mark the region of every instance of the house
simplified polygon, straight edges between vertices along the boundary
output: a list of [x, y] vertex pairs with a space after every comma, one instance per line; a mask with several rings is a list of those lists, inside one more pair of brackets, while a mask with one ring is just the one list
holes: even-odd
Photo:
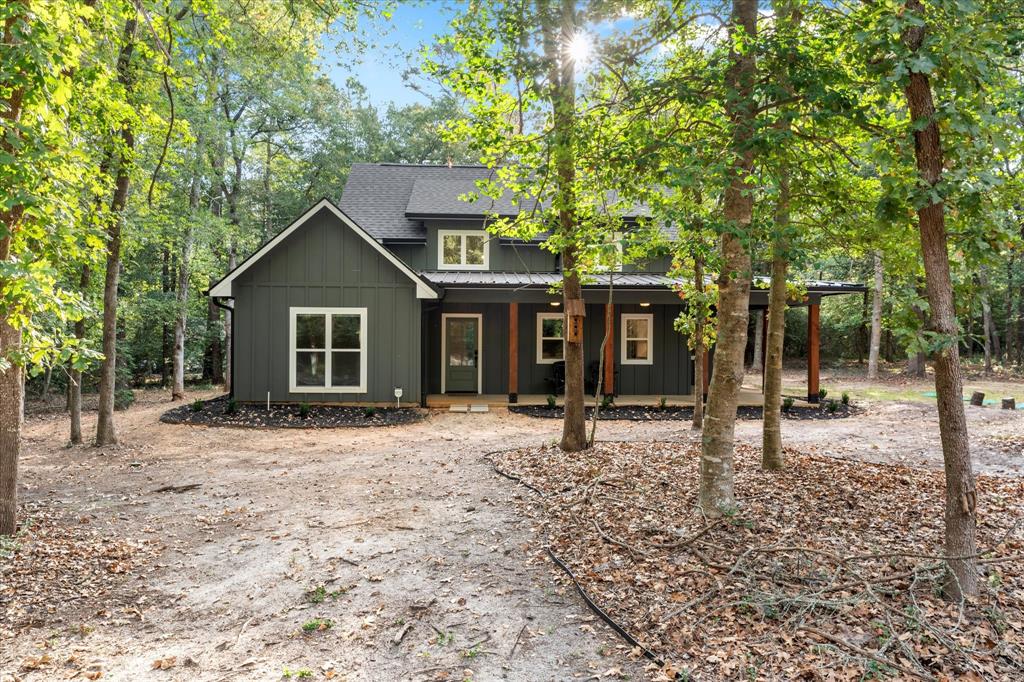
[[[372, 403], [393, 403], [399, 390], [407, 403], [442, 404], [446, 395], [477, 395], [479, 400], [515, 403], [521, 396], [545, 396], [559, 389], [564, 330], [561, 297], [548, 292], [560, 278], [558, 256], [541, 248], [541, 243], [498, 238], [484, 230], [485, 211], [512, 216], [519, 209], [509, 201], [470, 203], [460, 199], [490, 172], [484, 167], [355, 164], [338, 205], [322, 199], [209, 289], [210, 297], [232, 300], [232, 396], [241, 401]], [[693, 361], [685, 339], [672, 326], [683, 304], [667, 275], [667, 256], [597, 274], [584, 288], [585, 318], [583, 331], [587, 388], [592, 391], [597, 378], [601, 342], [606, 329], [612, 331], [605, 349], [604, 391], [620, 396], [683, 396], [694, 393]], [[817, 309], [823, 297], [865, 290], [862, 286], [838, 282], [809, 282], [805, 302], [812, 309], [808, 396], [817, 399]], [[767, 290], [754, 288], [750, 308], [763, 311], [767, 305]], [[607, 305], [609, 281], [613, 288], [613, 304]]]

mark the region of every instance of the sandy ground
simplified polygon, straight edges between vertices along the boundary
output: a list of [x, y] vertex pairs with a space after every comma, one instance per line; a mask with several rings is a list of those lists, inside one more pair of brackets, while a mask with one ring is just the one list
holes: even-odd
[[[137, 406], [117, 416], [122, 446], [65, 448], [67, 421], [63, 416], [32, 416], [27, 423], [21, 498], [128, 538], [149, 539], [165, 546], [146, 566], [128, 576], [119, 590], [59, 606], [36, 627], [0, 643], [0, 671], [26, 679], [64, 679], [89, 663], [107, 679], [212, 680], [280, 680], [285, 671], [311, 670], [313, 679], [374, 680], [540, 680], [645, 678], [643, 663], [630, 660], [622, 643], [586, 610], [576, 595], [555, 583], [553, 569], [539, 552], [543, 540], [506, 500], [521, 493], [510, 481], [496, 476], [482, 456], [491, 450], [553, 441], [561, 423], [494, 411], [486, 415], [435, 413], [423, 423], [382, 429], [252, 430], [164, 425], [157, 418], [168, 406], [165, 395], [148, 391]], [[863, 413], [845, 420], [784, 422], [784, 437], [789, 445], [874, 461], [941, 467], [935, 410], [926, 404], [887, 402], [867, 405]], [[978, 471], [1009, 476], [1024, 474], [1024, 414], [968, 408]], [[693, 439], [687, 422], [609, 423], [600, 426], [599, 437], [610, 439]], [[37, 671], [18, 671], [23, 660], [46, 650], [55, 663]], [[739, 423], [737, 438], [759, 441], [759, 420]], [[315, 618], [331, 619], [330, 629], [305, 634], [301, 627]], [[203, 484], [183, 493], [153, 492], [162, 485]], [[306, 592], [323, 585], [325, 600], [310, 604]], [[153, 661], [174, 656], [173, 668], [152, 670]], [[75, 666], [59, 665], [73, 654]]]

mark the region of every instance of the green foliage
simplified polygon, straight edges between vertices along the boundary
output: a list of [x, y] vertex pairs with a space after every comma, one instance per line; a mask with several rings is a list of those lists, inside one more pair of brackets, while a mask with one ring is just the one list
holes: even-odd
[[837, 412], [839, 406], [839, 402], [834, 399], [829, 399], [826, 404], [827, 410], [831, 415]]
[[819, 400], [824, 400], [828, 394], [827, 388], [821, 387], [818, 392], [818, 396]]
[[791, 412], [795, 404], [795, 400], [791, 397], [786, 396], [783, 400], [782, 405], [782, 410], [785, 414]]
[[304, 632], [309, 633], [328, 630], [333, 626], [333, 621], [326, 618], [316, 617], [304, 623], [302, 629]]
[[226, 404], [225, 410], [226, 414], [233, 415], [238, 412], [238, 404], [236, 399], [230, 398]]
[[370, 419], [376, 416], [378, 412], [377, 408], [373, 406], [369, 406], [364, 409], [364, 418]]
[[614, 396], [610, 394], [607, 394], [602, 397], [600, 404], [602, 409], [606, 409], [612, 407], [614, 404]]
[[131, 389], [125, 388], [115, 389], [114, 398], [114, 409], [120, 411], [127, 410], [135, 401], [135, 393]]
[[659, 399], [658, 405], [659, 409], [663, 410], [666, 409], [667, 405], [667, 397], [662, 395]]
[[191, 408], [192, 412], [197, 413], [202, 411], [205, 404], [203, 400], [196, 398], [191, 404]]
[[556, 396], [552, 395], [547, 395], [546, 402], [549, 409], [555, 409], [557, 404]]
[[845, 392], [843, 392], [841, 396], [841, 401], [843, 405], [849, 405], [850, 403], [850, 397], [849, 393]]
[[299, 403], [299, 415], [301, 419], [307, 419], [310, 414], [311, 408], [310, 404], [306, 402]]

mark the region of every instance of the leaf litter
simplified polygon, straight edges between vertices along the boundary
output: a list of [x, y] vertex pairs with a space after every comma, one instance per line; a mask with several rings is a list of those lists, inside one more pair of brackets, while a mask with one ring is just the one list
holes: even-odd
[[[667, 662], [653, 677], [841, 680], [874, 677], [917, 679], [1018, 680], [1024, 678], [1024, 479], [980, 476], [978, 532], [982, 593], [959, 605], [943, 601], [943, 479], [941, 471], [837, 460], [809, 450], [786, 450], [787, 468], [779, 473], [760, 470], [760, 449], [736, 444], [736, 512], [711, 522], [696, 508], [700, 441], [687, 436], [685, 442], [605, 442], [584, 453], [566, 454], [553, 446], [494, 453], [490, 460], [500, 472], [542, 493], [517, 498], [593, 600], [633, 636]], [[540, 547], [535, 560], [548, 561]]]

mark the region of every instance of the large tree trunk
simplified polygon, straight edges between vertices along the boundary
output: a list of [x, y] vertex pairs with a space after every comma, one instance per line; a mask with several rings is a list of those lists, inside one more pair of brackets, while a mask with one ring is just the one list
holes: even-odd
[[1007, 365], [1014, 363], [1017, 356], [1018, 336], [1016, 318], [1017, 320], [1018, 298], [1014, 280], [1014, 268], [1016, 257], [1016, 252], [1011, 252], [1007, 264], [1007, 291], [1005, 337], [1005, 361]]
[[[694, 329], [695, 338], [693, 343], [694, 357], [694, 403], [692, 425], [692, 430], [699, 430], [703, 429], [704, 401], [704, 375], [707, 359], [704, 341], [705, 325], [704, 308], [702, 303], [696, 314]], [[699, 295], [704, 295], [704, 280], [703, 259], [701, 255], [696, 255], [694, 265], [694, 280], [695, 288]]]
[[[781, 469], [784, 465], [781, 434], [782, 383], [783, 353], [787, 299], [786, 283], [788, 270], [788, 264], [785, 254], [785, 245], [777, 243], [773, 257], [769, 297], [767, 344], [763, 394], [764, 398], [763, 421], [762, 467], [770, 470]], [[789, 185], [787, 177], [784, 194], [781, 189], [776, 221], [784, 220], [788, 222]]]
[[753, 89], [756, 71], [754, 48], [758, 7], [757, 0], [733, 0], [731, 24], [732, 44], [746, 46], [741, 54], [733, 48], [726, 86], [731, 91], [726, 104], [726, 111], [732, 130], [731, 151], [733, 156], [729, 184], [725, 192], [723, 212], [725, 218], [739, 234], [728, 231], [721, 236], [722, 262], [719, 283], [715, 361], [709, 389], [702, 440], [700, 487], [699, 503], [706, 515], [717, 516], [734, 507], [734, 436], [738, 397], [744, 373], [743, 356], [746, 344], [751, 271], [751, 258], [740, 236], [749, 231], [753, 212], [753, 196], [747, 183], [755, 159], [751, 143], [754, 131], [755, 108]]
[[[70, 372], [69, 389], [70, 443], [77, 445], [83, 442], [81, 423], [82, 401], [82, 371], [72, 367]], [[79, 291], [83, 297], [87, 296], [87, 291], [90, 285], [91, 277], [91, 269], [89, 265], [83, 265], [80, 276]], [[83, 318], [76, 321], [74, 327], [74, 334], [81, 349], [86, 331], [86, 320]]]
[[[582, 290], [579, 276], [576, 249], [572, 242], [576, 227], [575, 198], [575, 142], [574, 138], [575, 116], [575, 65], [567, 51], [576, 33], [575, 0], [561, 0], [559, 10], [553, 10], [546, 0], [538, 0], [538, 12], [541, 17], [545, 57], [549, 62], [550, 98], [553, 111], [553, 144], [552, 155], [555, 166], [554, 184], [557, 196], [559, 236], [568, 244], [562, 249], [563, 297], [568, 330], [568, 314], [573, 302], [582, 300]], [[584, 394], [583, 353], [582, 333], [578, 338], [565, 341], [565, 386], [563, 431], [560, 447], [565, 452], [579, 452], [587, 447]]]
[[[945, 551], [950, 569], [945, 589], [948, 598], [955, 599], [978, 593], [978, 576], [976, 562], [976, 490], [971, 461], [963, 400], [958, 338], [959, 332], [955, 311], [949, 263], [943, 200], [920, 206], [917, 212], [930, 313], [930, 328], [948, 341], [935, 355], [935, 373], [940, 433], [944, 457], [946, 484], [945, 527]], [[921, 183], [936, 196], [935, 187], [942, 181], [943, 165], [941, 141], [929, 79], [925, 73], [912, 72], [905, 89], [914, 135], [917, 167]], [[927, 23], [906, 29], [903, 39], [911, 53], [917, 53], [922, 46], [927, 28]], [[907, 0], [906, 9], [919, 16], [925, 15], [921, 0]]]
[[182, 237], [175, 296], [176, 304], [176, 313], [174, 329], [173, 371], [172, 401], [183, 399], [185, 395], [184, 381], [185, 367], [185, 341], [188, 311], [189, 282], [194, 230], [193, 222], [197, 219], [200, 200], [201, 165], [203, 158], [202, 138], [199, 137], [196, 144], [195, 163], [190, 189], [188, 222], [185, 227]]
[[[171, 327], [165, 321], [162, 326], [161, 349], [161, 387], [166, 388], [171, 381], [171, 367], [168, 360], [173, 354], [173, 345]], [[162, 253], [162, 269], [161, 282], [162, 292], [166, 298], [172, 291], [170, 267], [170, 249], [165, 246]]]
[[[114, 192], [108, 218], [108, 238], [103, 300], [102, 343], [104, 358], [101, 366], [99, 392], [99, 407], [95, 444], [100, 445], [117, 444], [117, 437], [113, 418], [116, 387], [117, 310], [123, 216], [129, 191], [135, 141], [134, 132], [129, 123], [125, 122], [121, 126], [119, 160]], [[122, 43], [117, 63], [118, 82], [123, 86], [126, 94], [130, 99], [134, 86], [134, 76], [131, 64], [137, 29], [137, 17], [134, 13], [125, 23]]]
[[878, 379], [878, 367], [881, 342], [882, 320], [883, 272], [883, 264], [881, 252], [877, 250], [873, 253], [874, 275], [872, 294], [872, 309], [868, 369], [868, 378], [873, 379]]
[[984, 361], [984, 372], [991, 373], [993, 369], [993, 328], [991, 308], [987, 290], [987, 280], [980, 273], [978, 277], [980, 292], [980, 296], [982, 308], [982, 326]]

